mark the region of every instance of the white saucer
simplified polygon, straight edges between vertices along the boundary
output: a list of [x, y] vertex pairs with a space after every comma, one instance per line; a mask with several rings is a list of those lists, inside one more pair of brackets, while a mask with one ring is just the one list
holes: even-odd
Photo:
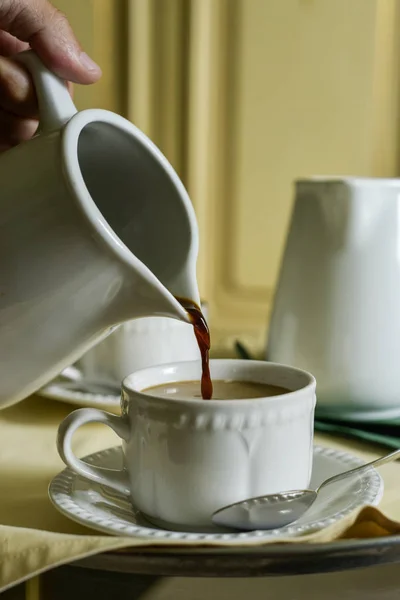
[[[109, 534], [177, 542], [186, 544], [202, 542], [220, 543], [227, 544], [262, 543], [273, 538], [277, 540], [283, 536], [298, 536], [318, 530], [332, 524], [358, 507], [378, 504], [383, 494], [383, 482], [378, 472], [373, 469], [356, 478], [331, 485], [322, 490], [315, 503], [304, 516], [294, 524], [277, 530], [236, 533], [203, 533], [172, 531], [157, 528], [151, 524], [136, 510], [131, 505], [127, 498], [114, 492], [110, 492], [101, 486], [84, 480], [69, 469], [65, 469], [53, 479], [49, 487], [49, 497], [59, 511], [73, 520], [90, 528]], [[360, 459], [352, 455], [329, 448], [314, 447], [314, 457], [311, 487], [315, 488], [327, 478], [364, 463]], [[122, 468], [122, 449], [118, 446], [91, 455], [83, 460], [89, 463], [108, 468]]]
[[111, 395], [95, 394], [77, 390], [68, 389], [68, 382], [64, 382], [55, 380], [46, 386], [40, 389], [37, 393], [37, 395], [50, 399], [64, 402], [81, 407], [99, 408], [116, 413], [120, 412], [120, 395]]

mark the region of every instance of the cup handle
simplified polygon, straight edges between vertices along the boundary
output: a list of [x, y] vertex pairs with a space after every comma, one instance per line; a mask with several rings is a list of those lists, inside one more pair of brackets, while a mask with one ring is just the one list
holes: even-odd
[[71, 445], [73, 435], [78, 428], [85, 424], [92, 423], [102, 423], [109, 426], [119, 437], [126, 441], [129, 439], [129, 425], [125, 419], [98, 409], [87, 408], [83, 408], [74, 411], [63, 420], [58, 429], [57, 442], [57, 449], [63, 461], [69, 468], [82, 477], [94, 482], [108, 487], [124, 495], [130, 495], [129, 480], [126, 470], [109, 469], [90, 465], [77, 458], [72, 450]]
[[22, 63], [29, 71], [33, 79], [38, 99], [39, 107], [39, 116], [40, 120], [39, 127], [41, 133], [48, 133], [55, 130], [58, 130], [69, 121], [72, 116], [78, 112], [69, 92], [66, 82], [51, 72], [42, 62], [35, 52], [31, 50], [28, 50], [14, 55], [14, 59]]

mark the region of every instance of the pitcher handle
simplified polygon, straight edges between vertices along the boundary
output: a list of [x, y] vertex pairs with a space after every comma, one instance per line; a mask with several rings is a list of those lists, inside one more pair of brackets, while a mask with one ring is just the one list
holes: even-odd
[[50, 71], [42, 62], [35, 52], [31, 50], [27, 50], [16, 55], [14, 58], [23, 64], [28, 70], [33, 78], [39, 105], [39, 128], [41, 133], [48, 133], [55, 130], [58, 130], [70, 120], [73, 115], [77, 113], [76, 107], [70, 95], [66, 82]]
[[72, 437], [76, 430], [85, 424], [94, 423], [102, 423], [109, 426], [122, 440], [127, 441], [129, 438], [129, 425], [125, 418], [108, 413], [102, 410], [91, 408], [81, 408], [70, 413], [59, 426], [57, 438], [57, 448], [60, 456], [64, 463], [73, 471], [84, 478], [112, 489], [124, 495], [130, 495], [129, 479], [126, 470], [110, 469], [91, 465], [79, 459], [74, 453], [72, 449]]

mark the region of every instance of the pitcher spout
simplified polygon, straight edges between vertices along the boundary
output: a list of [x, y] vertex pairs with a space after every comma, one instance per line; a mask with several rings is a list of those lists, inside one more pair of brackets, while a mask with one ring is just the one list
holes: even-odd
[[114, 309], [109, 314], [110, 324], [115, 324], [134, 319], [153, 316], [166, 317], [190, 323], [190, 317], [183, 305], [185, 301], [200, 306], [199, 294], [195, 277], [182, 275], [181, 281], [171, 282], [168, 289], [147, 267], [132, 255], [131, 260], [137, 263], [135, 267], [128, 278], [124, 277], [122, 286], [113, 303]]

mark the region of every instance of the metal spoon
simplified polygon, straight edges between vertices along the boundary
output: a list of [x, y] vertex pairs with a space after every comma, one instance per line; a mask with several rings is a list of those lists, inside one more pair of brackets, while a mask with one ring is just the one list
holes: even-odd
[[252, 498], [226, 506], [216, 511], [212, 517], [213, 523], [217, 525], [242, 530], [269, 530], [283, 527], [299, 519], [313, 504], [322, 488], [345, 479], [392, 461], [400, 456], [400, 448], [390, 454], [360, 466], [326, 479], [316, 490], [294, 490]]

